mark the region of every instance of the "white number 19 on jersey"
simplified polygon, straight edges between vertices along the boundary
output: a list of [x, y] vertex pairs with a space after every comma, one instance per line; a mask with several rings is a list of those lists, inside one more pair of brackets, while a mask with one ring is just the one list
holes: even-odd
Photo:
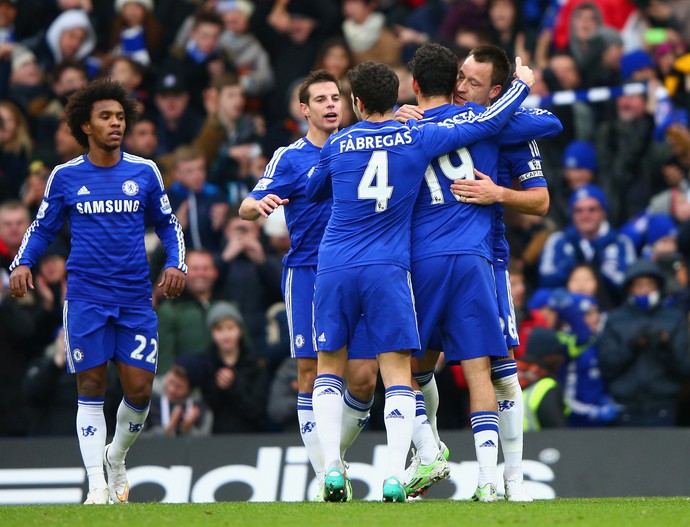
[[388, 185], [388, 170], [387, 151], [382, 150], [373, 152], [366, 169], [358, 185], [358, 199], [376, 199], [375, 212], [381, 212], [386, 210], [388, 206], [388, 201], [392, 195], [394, 187]]

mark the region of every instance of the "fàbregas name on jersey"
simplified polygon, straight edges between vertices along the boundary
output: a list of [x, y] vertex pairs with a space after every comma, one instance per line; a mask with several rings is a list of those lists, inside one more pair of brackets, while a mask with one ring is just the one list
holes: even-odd
[[410, 131], [406, 131], [393, 134], [381, 135], [359, 136], [353, 139], [349, 136], [339, 141], [340, 145], [340, 153], [356, 150], [362, 150], [379, 149], [385, 147], [390, 147], [405, 144], [409, 144], [413, 141]]
[[129, 200], [118, 199], [114, 200], [98, 200], [88, 201], [81, 203], [76, 203], [76, 208], [80, 214], [96, 214], [111, 213], [136, 212], [139, 210], [140, 204], [138, 200]]

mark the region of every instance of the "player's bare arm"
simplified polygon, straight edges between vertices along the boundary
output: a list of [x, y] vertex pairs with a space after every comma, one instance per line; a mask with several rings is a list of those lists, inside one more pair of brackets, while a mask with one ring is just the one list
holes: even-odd
[[399, 122], [404, 123], [411, 119], [414, 120], [418, 120], [422, 119], [424, 114], [424, 110], [420, 107], [416, 105], [405, 104], [396, 111], [394, 115], [395, 120]]
[[260, 200], [257, 200], [251, 196], [244, 199], [239, 210], [239, 215], [243, 220], [253, 221], [262, 216], [266, 218], [277, 208], [282, 205], [286, 205], [289, 203], [289, 199], [285, 199], [273, 194], [268, 194]]
[[162, 288], [163, 293], [166, 298], [170, 299], [178, 297], [184, 289], [186, 280], [186, 276], [184, 272], [174, 267], [166, 267], [163, 272], [160, 281], [157, 285], [157, 287]]
[[31, 270], [27, 265], [18, 265], [12, 272], [9, 279], [9, 291], [12, 297], [17, 298], [23, 298], [27, 293], [29, 289], [34, 290], [33, 278]]
[[460, 196], [462, 202], [483, 205], [499, 203], [519, 213], [543, 216], [548, 212], [550, 201], [547, 187], [539, 187], [522, 190], [515, 190], [496, 185], [490, 177], [474, 168], [475, 180], [459, 179], [454, 181], [450, 188], [454, 194]]

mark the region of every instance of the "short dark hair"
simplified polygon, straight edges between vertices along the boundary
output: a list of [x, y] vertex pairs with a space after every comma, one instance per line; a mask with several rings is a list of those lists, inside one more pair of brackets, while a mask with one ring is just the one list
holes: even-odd
[[193, 16], [192, 29], [196, 29], [200, 25], [205, 23], [215, 25], [221, 28], [224, 28], [224, 22], [222, 17], [214, 11], [204, 9], [200, 9]]
[[354, 97], [359, 98], [367, 112], [371, 114], [384, 114], [393, 109], [398, 97], [399, 79], [393, 70], [387, 65], [371, 61], [367, 61], [360, 64], [348, 72], [348, 79], [351, 85], [351, 90]]
[[331, 82], [335, 84], [340, 92], [342, 92], [342, 87], [336, 76], [324, 69], [319, 70], [311, 71], [299, 86], [298, 93], [299, 102], [305, 104], [309, 104], [310, 92], [310, 87], [315, 84]]
[[135, 102], [129, 98], [126, 90], [122, 84], [109, 78], [101, 78], [93, 81], [77, 91], [68, 99], [68, 103], [65, 109], [67, 123], [73, 136], [80, 145], [89, 148], [88, 137], [81, 128], [83, 124], [90, 121], [91, 115], [95, 102], [105, 100], [114, 100], [120, 103], [124, 111], [125, 117], [125, 131], [137, 120], [138, 114]]
[[58, 82], [64, 72], [71, 69], [80, 71], [86, 78], [87, 72], [86, 66], [82, 63], [74, 60], [69, 59], [65, 59], [58, 63], [53, 69], [51, 73], [51, 78], [53, 82]]
[[416, 50], [408, 65], [413, 77], [417, 82], [423, 96], [450, 96], [453, 92], [457, 81], [458, 69], [458, 58], [449, 48], [436, 43], [430, 43], [422, 46]]
[[508, 79], [511, 69], [511, 64], [505, 50], [497, 46], [491, 45], [484, 45], [473, 48], [470, 52], [468, 56], [472, 56], [477, 63], [490, 63], [493, 67], [492, 71], [491, 84], [504, 86]]

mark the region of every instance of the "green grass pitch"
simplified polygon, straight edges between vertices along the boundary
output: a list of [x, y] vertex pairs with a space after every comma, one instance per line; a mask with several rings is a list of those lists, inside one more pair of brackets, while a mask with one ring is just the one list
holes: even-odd
[[538, 501], [531, 503], [478, 503], [444, 500], [422, 500], [405, 503], [385, 503], [358, 501], [347, 503], [265, 503], [225, 502], [202, 504], [133, 503], [119, 506], [48, 505], [0, 506], [0, 526], [5, 527], [91, 526], [96, 527], [122, 526], [141, 527], [235, 526], [300, 527], [324, 526], [329, 527], [484, 527], [496, 526], [562, 527], [686, 527], [690, 526], [690, 497], [639, 497], [641, 498], [562, 499]]

